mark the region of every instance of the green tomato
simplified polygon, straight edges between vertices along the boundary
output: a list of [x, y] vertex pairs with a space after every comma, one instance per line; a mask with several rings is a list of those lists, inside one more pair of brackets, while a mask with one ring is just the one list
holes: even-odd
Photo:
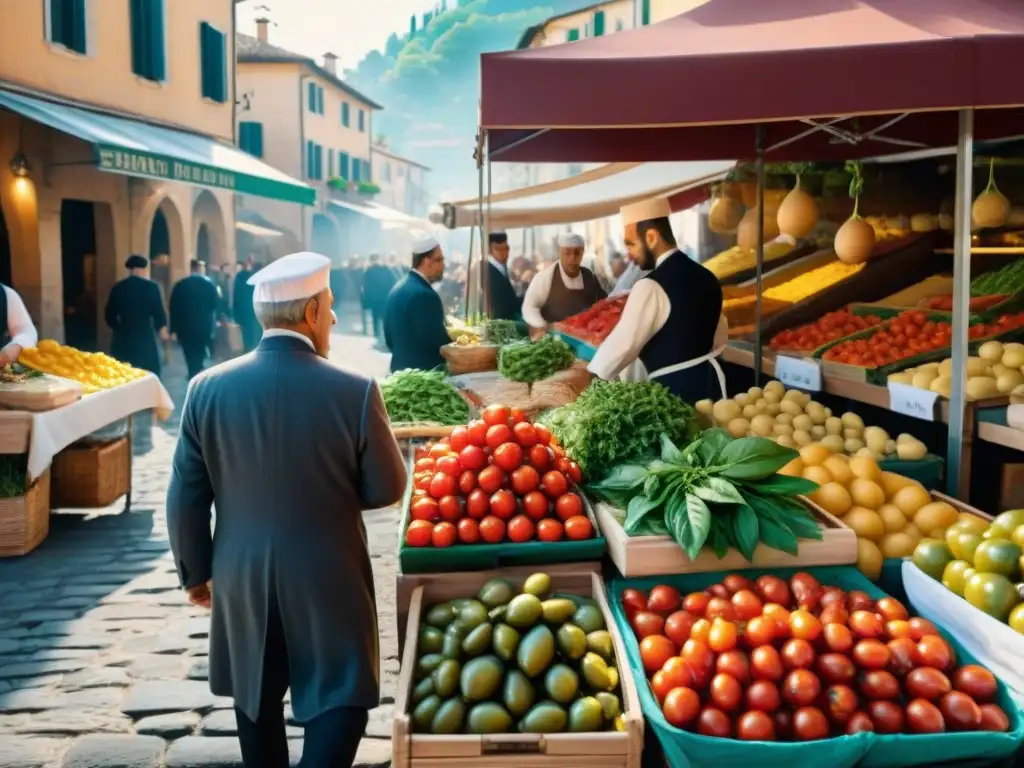
[[1018, 602], [1018, 594], [1012, 582], [1004, 576], [993, 573], [985, 573], [977, 572], [967, 582], [963, 595], [969, 603], [983, 612], [1003, 622], [1007, 621], [1008, 616]]

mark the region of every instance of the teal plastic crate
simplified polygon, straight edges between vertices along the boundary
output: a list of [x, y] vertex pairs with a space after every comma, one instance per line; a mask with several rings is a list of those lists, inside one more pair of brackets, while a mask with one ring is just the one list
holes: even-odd
[[456, 544], [447, 548], [424, 547], [410, 547], [405, 544], [404, 534], [409, 523], [409, 511], [412, 492], [412, 470], [410, 466], [408, 484], [402, 504], [402, 515], [400, 528], [399, 563], [403, 574], [467, 571], [494, 570], [504, 567], [542, 565], [559, 563], [601, 560], [607, 550], [607, 543], [601, 532], [590, 504], [585, 495], [580, 493], [586, 512], [593, 526], [595, 537], [581, 541], [540, 542], [534, 541], [517, 543], [507, 541], [495, 544]]
[[[672, 768], [737, 768], [755, 765], [759, 768], [794, 768], [798, 766], [827, 766], [831, 768], [900, 768], [956, 762], [961, 765], [968, 761], [995, 761], [1012, 756], [1024, 739], [1024, 723], [1005, 686], [1000, 682], [997, 701], [1011, 720], [1011, 729], [1008, 733], [962, 732], [931, 735], [882, 735], [863, 733], [809, 742], [747, 742], [703, 736], [676, 728], [666, 721], [647, 680], [640, 657], [639, 646], [622, 608], [621, 594], [624, 589], [635, 588], [647, 591], [658, 584], [670, 584], [685, 593], [699, 591], [721, 580], [729, 571], [615, 580], [608, 585], [610, 607], [625, 644], [630, 670], [636, 680], [642, 708], [647, 722], [657, 737], [664, 753], [666, 764]], [[865, 592], [877, 599], [887, 595], [853, 567], [822, 567], [818, 568], [765, 569], [744, 571], [743, 575], [750, 578], [769, 573], [786, 579], [805, 569], [826, 585]], [[956, 651], [959, 663], [973, 663], [974, 659], [962, 646], [940, 628], [944, 637]]]
[[920, 482], [929, 491], [943, 488], [944, 468], [945, 463], [942, 457], [932, 454], [927, 454], [922, 460], [904, 460], [897, 458], [890, 458], [882, 460], [879, 464], [880, 470], [896, 473]]
[[577, 358], [587, 361], [592, 360], [596, 353], [597, 348], [590, 344], [569, 334], [558, 331], [554, 334], [567, 343], [573, 350]]

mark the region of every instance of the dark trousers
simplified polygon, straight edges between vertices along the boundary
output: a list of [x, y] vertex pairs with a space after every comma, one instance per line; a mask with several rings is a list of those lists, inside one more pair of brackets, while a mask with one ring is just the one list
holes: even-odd
[[209, 339], [178, 339], [181, 346], [185, 359], [188, 371], [188, 377], [190, 380], [203, 371], [209, 345]]
[[[244, 768], [287, 768], [290, 764], [283, 711], [283, 698], [289, 686], [289, 669], [283, 629], [278, 616], [273, 610], [269, 618], [264, 656], [263, 679], [259, 714], [255, 723], [236, 707], [235, 711]], [[303, 754], [298, 768], [351, 768], [368, 721], [368, 711], [362, 708], [340, 707], [323, 713], [304, 724]]]

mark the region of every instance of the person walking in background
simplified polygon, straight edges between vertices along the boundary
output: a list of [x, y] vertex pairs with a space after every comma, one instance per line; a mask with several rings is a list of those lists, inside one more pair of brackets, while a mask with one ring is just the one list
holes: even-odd
[[384, 340], [392, 352], [391, 371], [409, 368], [430, 370], [446, 365], [439, 349], [451, 341], [446, 329], [444, 309], [441, 297], [432, 287], [443, 278], [445, 265], [443, 252], [435, 238], [426, 235], [413, 244], [412, 268], [404, 279], [392, 290], [387, 302], [384, 323]]
[[206, 357], [212, 346], [216, 317], [221, 298], [215, 283], [204, 274], [205, 264], [197, 259], [190, 262], [190, 274], [177, 283], [171, 293], [169, 309], [170, 313], [170, 330], [181, 346], [187, 365], [189, 380], [203, 370]]
[[232, 265], [227, 264], [223, 264], [214, 272], [213, 279], [219, 294], [219, 301], [217, 311], [217, 320], [227, 318], [230, 313], [230, 297], [233, 279], [232, 272]]
[[399, 502], [407, 481], [404, 458], [393, 436], [381, 393], [374, 380], [336, 367], [327, 361], [333, 317], [328, 258], [306, 252], [283, 257], [252, 277], [256, 312], [266, 332], [255, 353], [205, 372], [191, 381], [185, 400], [166, 502], [168, 537], [181, 584], [192, 603], [212, 610], [209, 634], [209, 680], [212, 693], [233, 698], [243, 765], [249, 767], [285, 768], [290, 762], [282, 700], [290, 687], [293, 716], [305, 727], [301, 767], [338, 768], [352, 765], [371, 710], [380, 704], [379, 643], [374, 585], [363, 513]]
[[157, 339], [168, 341], [167, 320], [162, 291], [157, 283], [148, 278], [148, 260], [140, 255], [132, 255], [124, 263], [129, 275], [112, 286], [104, 312], [105, 321], [112, 332], [111, 349], [112, 356], [139, 369], [151, 372], [159, 376], [161, 372], [161, 356]]
[[370, 259], [370, 266], [365, 272], [362, 289], [364, 309], [370, 313], [372, 321], [373, 336], [378, 339], [382, 339], [384, 314], [388, 301], [388, 297], [396, 282], [395, 276], [389, 267], [382, 264], [379, 254], [371, 254]]
[[251, 257], [246, 261], [247, 267], [239, 271], [234, 280], [232, 310], [233, 319], [239, 326], [242, 337], [244, 351], [249, 352], [255, 349], [262, 335], [261, 328], [254, 311], [252, 302], [253, 294], [252, 286], [247, 283], [254, 273], [253, 270], [256, 266]]

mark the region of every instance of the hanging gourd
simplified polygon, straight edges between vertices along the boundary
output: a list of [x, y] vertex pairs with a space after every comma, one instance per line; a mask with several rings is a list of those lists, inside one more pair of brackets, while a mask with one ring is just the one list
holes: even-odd
[[850, 217], [837, 231], [834, 242], [834, 249], [839, 260], [847, 264], [859, 264], [868, 260], [875, 245], [876, 239], [874, 228], [859, 215], [859, 198], [863, 190], [863, 177], [860, 163], [849, 163], [846, 168], [852, 173], [849, 190], [849, 194], [854, 200], [854, 210]]
[[996, 228], [1004, 225], [1010, 210], [1010, 205], [1008, 200], [997, 188], [994, 177], [994, 162], [995, 158], [991, 158], [988, 184], [984, 191], [975, 199], [972, 205], [972, 225], [973, 229]]
[[744, 208], [741, 202], [728, 194], [722, 186], [717, 186], [714, 190], [712, 201], [708, 216], [708, 224], [711, 231], [722, 234], [726, 234], [735, 232], [744, 214]]
[[[737, 243], [741, 248], [756, 249], [758, 245], [758, 218], [761, 214], [759, 209], [755, 207], [748, 209], [737, 227]], [[764, 244], [777, 238], [780, 234], [776, 218], [772, 211], [766, 211], [762, 218], [764, 223]]]
[[818, 205], [812, 196], [801, 189], [801, 177], [804, 167], [796, 167], [796, 184], [793, 190], [786, 195], [778, 209], [777, 222], [780, 232], [797, 239], [805, 237], [812, 231], [820, 216]]

